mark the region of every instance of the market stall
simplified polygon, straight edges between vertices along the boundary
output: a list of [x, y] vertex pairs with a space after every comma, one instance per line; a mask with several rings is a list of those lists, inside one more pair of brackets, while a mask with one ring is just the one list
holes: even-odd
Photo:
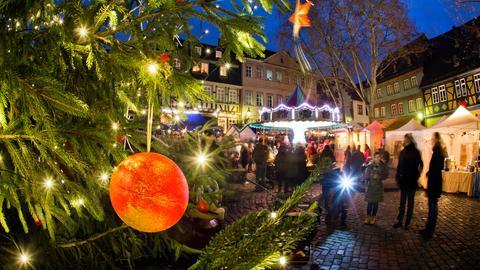
[[386, 132], [385, 139], [385, 150], [390, 153], [392, 167], [393, 165], [395, 168], [398, 162], [398, 157], [400, 152], [403, 148], [403, 142], [405, 134], [411, 133], [414, 139], [417, 143], [417, 146], [421, 151], [423, 147], [422, 143], [423, 139], [423, 130], [426, 128], [415, 120], [412, 119], [402, 126], [396, 129], [392, 130]]
[[[479, 154], [480, 120], [466, 109], [460, 105], [454, 113], [440, 122], [423, 131], [424, 134], [422, 143], [426, 148], [424, 151], [425, 171], [428, 171], [428, 161], [430, 160], [432, 151], [431, 152], [432, 143], [431, 139], [434, 132], [439, 132], [445, 145], [448, 155], [446, 162], [447, 166], [446, 171], [443, 172], [444, 183], [443, 188], [445, 192], [465, 192], [471, 196], [473, 193], [474, 165], [478, 159]], [[421, 185], [426, 186], [426, 181]]]

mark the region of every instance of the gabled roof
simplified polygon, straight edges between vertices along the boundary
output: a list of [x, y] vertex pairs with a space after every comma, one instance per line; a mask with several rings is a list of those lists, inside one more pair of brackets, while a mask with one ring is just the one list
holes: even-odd
[[293, 91], [287, 99], [286, 101], [286, 105], [290, 107], [297, 107], [306, 102], [308, 103], [306, 99], [306, 97], [303, 91], [299, 85], [296, 85]]
[[392, 53], [383, 60], [378, 69], [379, 71], [383, 70], [380, 75], [377, 79], [379, 84], [386, 81], [399, 76], [410, 71], [417, 69], [423, 66], [424, 61], [425, 57], [428, 53], [428, 39], [423, 33], [421, 36]]
[[430, 40], [430, 46], [431, 54], [426, 60], [424, 66], [424, 76], [422, 80], [421, 86], [427, 86], [431, 84], [457, 75], [473, 69], [480, 67], [480, 48], [478, 44], [480, 43], [480, 19], [477, 17], [458, 27], [454, 27], [449, 31]]

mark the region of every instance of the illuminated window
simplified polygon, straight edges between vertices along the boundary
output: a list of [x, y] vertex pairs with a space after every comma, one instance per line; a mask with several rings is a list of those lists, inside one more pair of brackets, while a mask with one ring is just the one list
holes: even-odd
[[439, 98], [438, 89], [439, 88], [435, 87], [431, 89], [432, 93], [433, 104], [439, 103]]
[[273, 95], [271, 94], [267, 94], [267, 106], [271, 108], [274, 106], [273, 101]]
[[382, 96], [382, 90], [383, 89], [379, 88], [377, 90], [377, 98], [381, 98]]
[[276, 80], [278, 81], [282, 81], [282, 72], [278, 71], [276, 71]]
[[269, 81], [273, 80], [273, 75], [272, 70], [266, 70], [266, 78], [264, 79], [269, 80], [271, 80]]
[[201, 63], [201, 73], [206, 73], [207, 75], [209, 71], [209, 67], [208, 63]]
[[252, 91], [248, 90], [246, 90], [245, 93], [245, 103], [248, 105], [253, 105]]
[[397, 115], [397, 104], [391, 104], [391, 115]]
[[222, 56], [222, 51], [216, 50], [215, 54], [216, 58], [221, 58]]
[[238, 91], [235, 89], [229, 89], [228, 94], [228, 99], [229, 103], [236, 103], [234, 104], [238, 103]]
[[462, 94], [462, 96], [466, 97], [467, 95], [467, 88], [466, 83], [464, 78], [460, 79], [460, 86]]
[[225, 89], [221, 88], [217, 88], [216, 93], [217, 98], [217, 102], [225, 102]]
[[480, 74], [475, 74], [474, 77], [474, 83], [475, 89], [477, 93], [480, 93]]
[[246, 77], [247, 77], [251, 78], [252, 76], [252, 66], [248, 65], [246, 67]]
[[398, 112], [399, 114], [403, 114], [404, 112], [404, 106], [403, 102], [399, 102], [401, 103], [398, 103]]
[[405, 79], [404, 82], [404, 90], [410, 89], [411, 87], [410, 83], [410, 79]]
[[440, 102], [444, 102], [447, 101], [447, 93], [445, 87], [445, 85], [441, 85], [437, 88], [439, 89], [439, 96]]
[[202, 51], [201, 47], [197, 46], [195, 46], [195, 50], [198, 55], [200, 56]]
[[416, 104], [417, 108], [415, 109], [420, 110], [421, 110], [423, 106], [423, 99], [421, 98], [417, 98], [416, 100]]
[[462, 95], [460, 85], [460, 80], [456, 80], [455, 83], [455, 90], [457, 98], [460, 98]]
[[409, 112], [414, 112], [415, 110], [415, 101], [413, 100], [409, 100], [408, 104]]
[[228, 70], [226, 66], [221, 66], [220, 69], [220, 76], [226, 77], [227, 75], [227, 70]]
[[379, 108], [375, 108], [374, 111], [375, 116], [377, 119], [380, 115], [380, 111]]
[[263, 106], [263, 93], [261, 92], [257, 92], [256, 97], [256, 105], [259, 106]]
[[192, 69], [193, 72], [200, 72], [200, 66], [198, 65], [194, 65]]
[[393, 89], [392, 85], [387, 85], [386, 90], [387, 88], [387, 95], [393, 95]]
[[383, 107], [381, 107], [381, 116], [384, 117], [386, 116], [386, 109], [383, 105]]
[[411, 86], [414, 87], [418, 86], [418, 83], [417, 78], [418, 77], [415, 76], [411, 77]]
[[397, 83], [394, 83], [394, 92], [396, 93], [400, 93], [400, 91], [399, 82], [395, 82]]
[[258, 79], [262, 79], [262, 68], [259, 66], [257, 66], [256, 69], [256, 78]]

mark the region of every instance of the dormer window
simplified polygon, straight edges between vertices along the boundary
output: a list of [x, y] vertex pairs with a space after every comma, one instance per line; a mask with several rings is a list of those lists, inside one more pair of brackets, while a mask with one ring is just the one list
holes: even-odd
[[216, 58], [221, 58], [222, 56], [222, 51], [216, 50], [215, 55]]
[[201, 56], [202, 50], [203, 49], [199, 46], [195, 46], [195, 50], [197, 54], [197, 55]]

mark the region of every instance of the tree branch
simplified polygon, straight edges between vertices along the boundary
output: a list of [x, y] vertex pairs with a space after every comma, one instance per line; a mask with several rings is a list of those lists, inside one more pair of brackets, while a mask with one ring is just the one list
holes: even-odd
[[61, 244], [56, 247], [63, 248], [69, 248], [76, 247], [87, 244], [88, 243], [94, 241], [107, 235], [130, 227], [127, 226], [129, 225], [123, 224], [121, 226], [113, 228], [107, 231], [93, 236], [85, 240], [80, 241], [76, 242]]

